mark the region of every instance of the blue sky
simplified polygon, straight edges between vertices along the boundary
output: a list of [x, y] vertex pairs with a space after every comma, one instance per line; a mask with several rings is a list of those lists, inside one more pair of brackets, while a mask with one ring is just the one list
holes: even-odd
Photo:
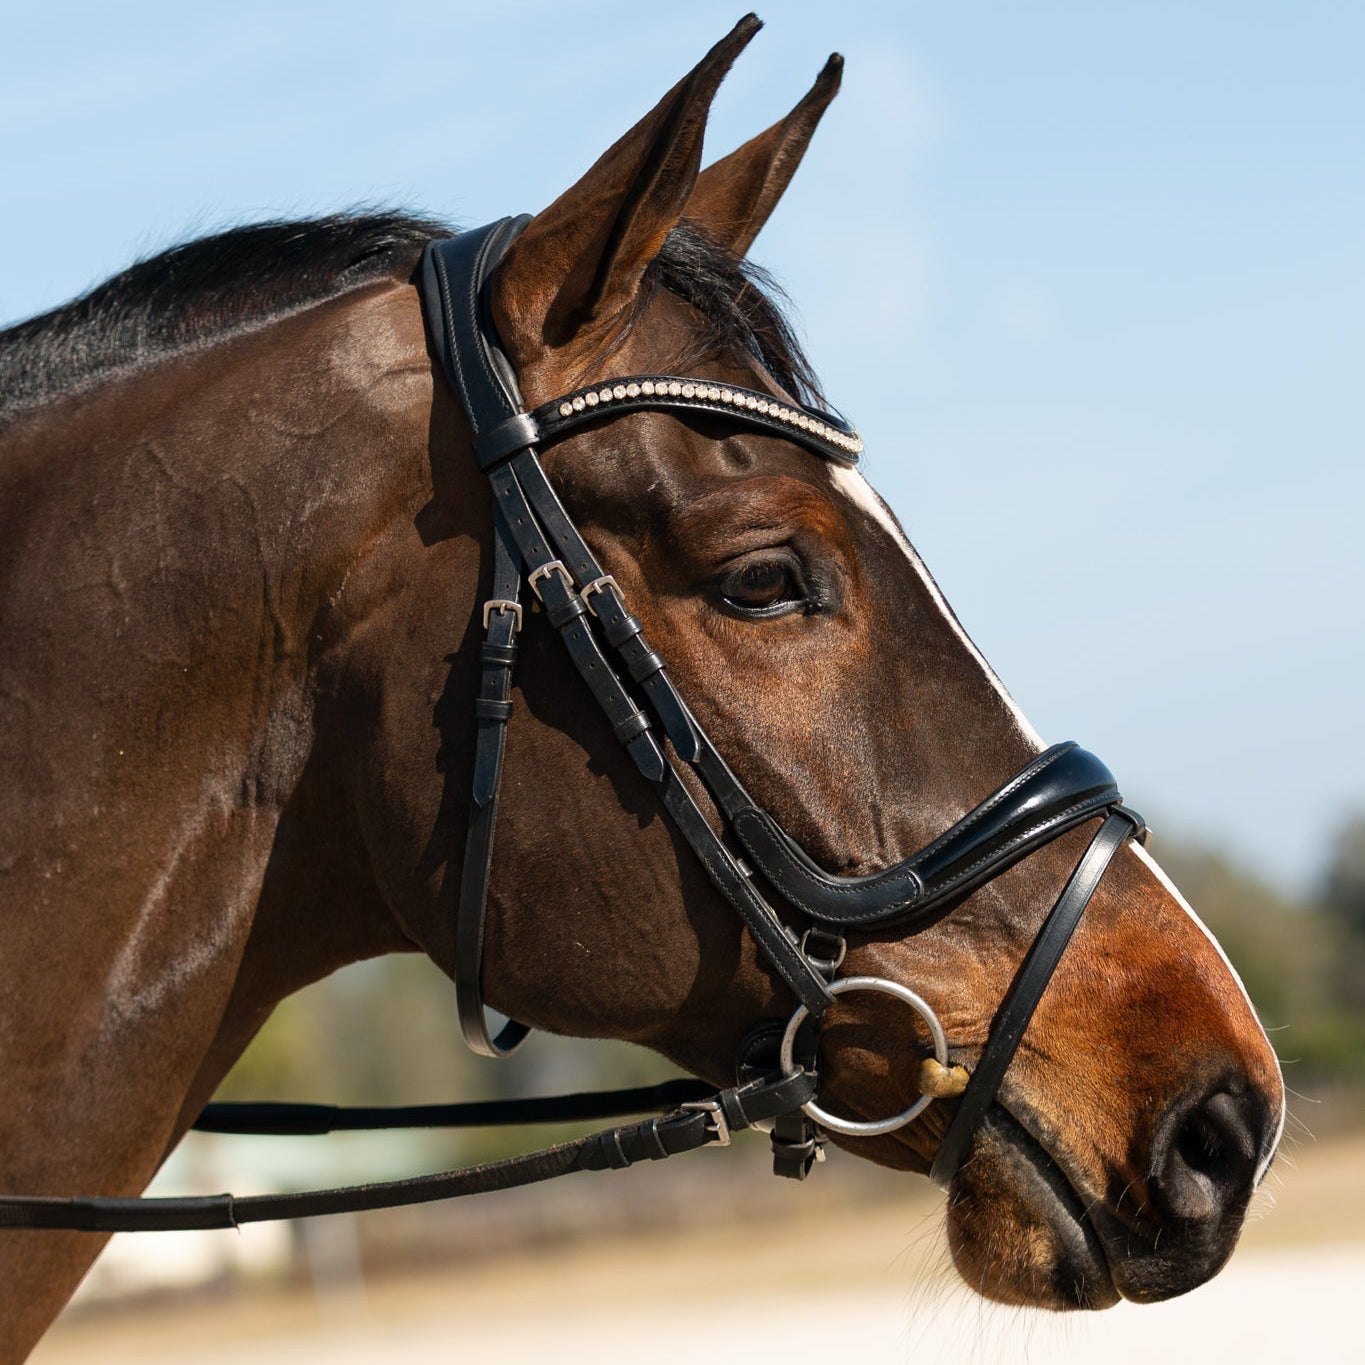
[[[1248, 1], [768, 4], [767, 24], [720, 93], [707, 148], [719, 156], [787, 110], [833, 49], [848, 57], [845, 85], [784, 204], [754, 250], [791, 292], [828, 391], [869, 439], [868, 473], [897, 511], [974, 637], [1047, 739], [1074, 737], [1103, 755], [1160, 832], [1214, 840], [1290, 885], [1313, 874], [1335, 826], [1365, 805], [1361, 513], [1365, 500], [1365, 82], [1365, 6]], [[41, 312], [142, 255], [199, 231], [264, 216], [393, 203], [466, 223], [544, 206], [660, 96], [742, 12], [742, 4], [458, 4], [292, 0], [224, 6], [9, 0], [0, 26], [0, 320]]]

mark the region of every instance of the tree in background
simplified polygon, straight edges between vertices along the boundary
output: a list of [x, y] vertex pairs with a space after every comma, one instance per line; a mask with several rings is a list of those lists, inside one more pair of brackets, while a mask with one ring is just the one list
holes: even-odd
[[1345, 823], [1335, 837], [1328, 867], [1323, 877], [1319, 897], [1322, 908], [1340, 929], [1340, 952], [1336, 963], [1335, 984], [1344, 1004], [1356, 1011], [1365, 1010], [1365, 817], [1358, 815]]
[[1347, 1106], [1355, 1112], [1365, 1097], [1365, 879], [1365, 818], [1349, 822], [1336, 838], [1316, 893], [1299, 897], [1274, 887], [1221, 853], [1199, 845], [1159, 844], [1157, 854], [1196, 910], [1223, 945], [1257, 1007], [1280, 1056], [1290, 1088], [1313, 1100], [1351, 1092], [1358, 1098]]

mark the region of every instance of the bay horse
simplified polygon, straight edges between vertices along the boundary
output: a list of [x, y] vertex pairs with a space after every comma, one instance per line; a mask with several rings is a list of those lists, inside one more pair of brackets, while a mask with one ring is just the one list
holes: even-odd
[[[9, 981], [0, 999], [0, 1179], [7, 1194], [128, 1194], [143, 1188], [279, 1000], [350, 961], [416, 949], [458, 978], [457, 889], [467, 870], [477, 729], [508, 714], [497, 838], [471, 991], [525, 1026], [643, 1044], [717, 1086], [733, 1084], [736, 1054], [757, 1021], [791, 1017], [801, 990], [774, 955], [900, 990], [841, 994], [824, 1016], [818, 1054], [821, 1109], [867, 1121], [913, 1106], [913, 1123], [835, 1141], [898, 1171], [929, 1172], [966, 1097], [918, 1105], [931, 1028], [904, 1006], [908, 992], [945, 1031], [947, 1063], [981, 1071], [1021, 964], [1119, 808], [1109, 805], [906, 920], [868, 915], [803, 954], [801, 889], [907, 885], [923, 851], [1054, 760], [966, 635], [893, 517], [856, 470], [851, 429], [818, 409], [816, 380], [746, 253], [783, 192], [841, 78], [836, 57], [788, 117], [702, 171], [701, 139], [715, 88], [759, 25], [750, 15], [494, 259], [477, 298], [529, 405], [558, 404], [576, 426], [543, 450], [544, 473], [606, 574], [583, 587], [549, 572], [516, 620], [520, 657], [510, 701], [479, 710], [488, 625], [514, 616], [495, 588], [495, 492], [478, 467], [500, 468], [424, 323], [422, 252], [448, 233], [420, 219], [371, 215], [239, 229], [166, 252], [0, 339], [2, 383], [0, 929]], [[1224, 1265], [1283, 1126], [1284, 1092], [1276, 1059], [1233, 969], [1123, 819], [1079, 904], [1085, 912], [990, 1102], [947, 1172], [949, 1246], [963, 1277], [987, 1297], [1056, 1309], [1165, 1298], [1200, 1284]], [[703, 734], [778, 831], [726, 832], [720, 798], [683, 762], [678, 782], [706, 828], [685, 837], [559, 647], [590, 589], [630, 610], [651, 659], [623, 687], [638, 698], [666, 668], [686, 719], [652, 746], [672, 764]], [[23, 1359], [99, 1251], [96, 1234], [0, 1230], [0, 1359]], [[676, 375], [749, 411], [629, 405], [578, 423], [574, 403], [609, 376]], [[782, 908], [762, 943], [693, 849], [704, 841]]]

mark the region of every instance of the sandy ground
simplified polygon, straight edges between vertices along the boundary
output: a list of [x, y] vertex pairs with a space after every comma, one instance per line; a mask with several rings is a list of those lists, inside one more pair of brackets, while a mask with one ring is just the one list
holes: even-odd
[[315, 1361], [344, 1365], [401, 1359], [408, 1365], [465, 1359], [504, 1365], [552, 1358], [556, 1365], [635, 1365], [647, 1353], [690, 1351], [733, 1358], [769, 1358], [785, 1349], [804, 1362], [903, 1361], [917, 1365], [1105, 1362], [1230, 1358], [1243, 1365], [1291, 1360], [1360, 1361], [1358, 1302], [1365, 1284], [1365, 1141], [1307, 1148], [1277, 1167], [1231, 1266], [1209, 1286], [1169, 1304], [1063, 1317], [995, 1308], [962, 1289], [946, 1262], [937, 1215], [920, 1204], [859, 1210], [857, 1218], [811, 1217], [773, 1227], [613, 1238], [501, 1258], [489, 1265], [391, 1278], [335, 1294], [270, 1292], [222, 1303], [199, 1303], [157, 1313], [94, 1317], [59, 1324], [32, 1358], [39, 1365], [103, 1362], [292, 1365]]

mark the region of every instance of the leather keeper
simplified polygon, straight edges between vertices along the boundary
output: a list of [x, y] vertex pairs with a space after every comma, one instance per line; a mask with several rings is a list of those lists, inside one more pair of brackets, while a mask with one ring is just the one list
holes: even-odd
[[740, 1131], [748, 1128], [752, 1122], [744, 1107], [737, 1090], [731, 1087], [718, 1092], [718, 1097], [726, 1123], [731, 1131]]
[[610, 1169], [625, 1169], [633, 1163], [622, 1145], [620, 1129], [614, 1129], [599, 1135], [599, 1146]]
[[496, 665], [509, 668], [514, 666], [517, 658], [517, 646], [513, 644], [502, 645], [486, 642], [480, 647], [480, 659], [482, 663]]
[[638, 619], [628, 613], [617, 619], [606, 624], [604, 632], [606, 639], [613, 647], [618, 648], [631, 638], [640, 634], [642, 630], [642, 626]]
[[650, 723], [648, 717], [642, 712], [636, 711], [612, 727], [617, 738], [623, 745], [628, 745], [634, 738], [650, 729]]
[[665, 1159], [671, 1154], [660, 1133], [660, 1120], [655, 1118], [640, 1125], [639, 1134], [645, 1155], [651, 1160]]
[[660, 655], [651, 650], [627, 661], [628, 670], [635, 681], [641, 682], [659, 672], [665, 667], [665, 663]]
[[480, 435], [475, 442], [475, 454], [481, 470], [486, 471], [540, 440], [540, 426], [530, 413], [518, 413]]
[[503, 722], [507, 722], [513, 713], [513, 704], [509, 701], [505, 701], [483, 698], [477, 698], [475, 704], [475, 714], [477, 719]]
[[586, 615], [587, 609], [579, 597], [569, 597], [563, 604], [553, 605], [546, 603], [546, 613], [549, 620], [556, 629], [562, 630], [576, 619]]

